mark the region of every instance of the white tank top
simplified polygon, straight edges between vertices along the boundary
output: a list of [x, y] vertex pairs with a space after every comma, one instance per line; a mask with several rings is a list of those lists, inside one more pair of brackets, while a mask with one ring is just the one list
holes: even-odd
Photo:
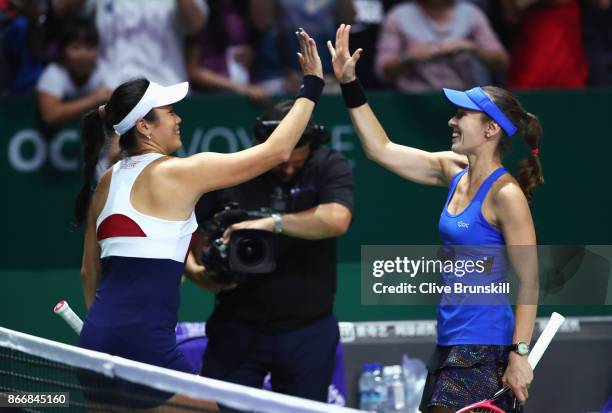
[[141, 155], [128, 157], [118, 162], [113, 166], [110, 186], [106, 202], [96, 222], [97, 237], [101, 250], [101, 258], [115, 256], [145, 258], [170, 259], [183, 263], [186, 257], [192, 236], [198, 225], [193, 210], [189, 219], [184, 221], [175, 221], [158, 218], [138, 212], [132, 205], [130, 201], [131, 191], [135, 181], [144, 168], [153, 161], [165, 155], [157, 153], [148, 153]]

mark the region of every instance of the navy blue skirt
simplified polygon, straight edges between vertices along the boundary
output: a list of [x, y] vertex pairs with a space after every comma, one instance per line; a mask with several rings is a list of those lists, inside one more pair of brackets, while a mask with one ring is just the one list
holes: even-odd
[[[85, 348], [102, 352], [117, 356], [174, 370], [191, 373], [195, 373], [181, 351], [176, 348], [176, 338], [174, 330], [168, 327], [164, 328], [146, 326], [100, 327], [86, 321], [80, 337], [79, 346]], [[142, 384], [133, 383], [119, 378], [110, 378], [95, 372], [79, 370], [77, 374], [87, 400], [91, 402], [117, 405], [125, 407], [141, 409], [156, 407], [162, 404], [175, 394], [157, 390]]]

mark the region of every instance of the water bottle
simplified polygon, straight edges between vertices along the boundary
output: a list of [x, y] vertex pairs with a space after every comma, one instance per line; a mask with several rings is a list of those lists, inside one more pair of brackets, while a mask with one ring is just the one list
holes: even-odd
[[387, 398], [386, 385], [384, 381], [383, 372], [383, 366], [379, 363], [375, 363], [374, 378], [374, 384], [373, 403], [376, 407], [376, 413], [386, 413], [386, 404]]
[[385, 366], [383, 372], [385, 382], [387, 391], [387, 400], [385, 412], [388, 413], [403, 413], [407, 411], [406, 400], [406, 395], [403, 375], [401, 366], [397, 365]]
[[359, 380], [360, 402], [360, 410], [371, 412], [382, 413], [382, 407], [384, 384], [381, 373], [382, 366], [378, 363], [367, 363], [369, 364], [364, 364], [362, 373]]
[[404, 376], [406, 396], [406, 413], [419, 413], [419, 407], [427, 375], [427, 370], [424, 362], [416, 358], [409, 358], [406, 354], [402, 358], [402, 368]]

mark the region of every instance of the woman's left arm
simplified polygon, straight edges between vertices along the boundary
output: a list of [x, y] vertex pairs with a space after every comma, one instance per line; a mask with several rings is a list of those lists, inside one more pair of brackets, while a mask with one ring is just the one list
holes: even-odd
[[[521, 342], [530, 343], [536, 316], [539, 284], [537, 252], [537, 246], [534, 226], [528, 203], [521, 189], [514, 183], [509, 183], [500, 188], [493, 200], [493, 207], [507, 246], [507, 252], [509, 260], [518, 278], [518, 296], [516, 305], [515, 322], [513, 337], [513, 344]], [[528, 396], [528, 387], [533, 378], [533, 371], [529, 364], [526, 356], [522, 356], [515, 352], [510, 352], [509, 363], [503, 378], [503, 382], [510, 386], [520, 402], [524, 403]]]

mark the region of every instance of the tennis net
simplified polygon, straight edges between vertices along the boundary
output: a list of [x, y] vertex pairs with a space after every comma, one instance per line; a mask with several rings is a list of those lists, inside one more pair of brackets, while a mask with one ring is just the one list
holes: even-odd
[[232, 411], [268, 413], [355, 413], [355, 410], [206, 378], [142, 363], [57, 342], [0, 327], [0, 410], [12, 407], [17, 411], [36, 412], [57, 411], [55, 407], [64, 407], [73, 412], [129, 412], [155, 408], [155, 412], [197, 412]]

